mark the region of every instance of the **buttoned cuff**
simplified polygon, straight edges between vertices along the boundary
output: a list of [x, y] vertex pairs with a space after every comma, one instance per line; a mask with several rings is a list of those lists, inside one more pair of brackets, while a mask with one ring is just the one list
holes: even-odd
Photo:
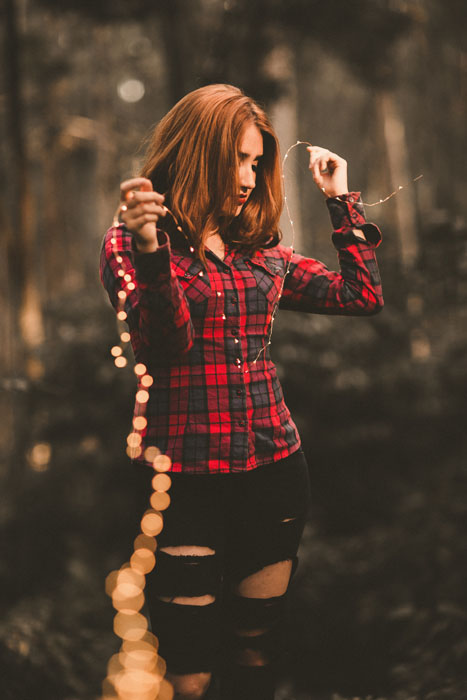
[[326, 202], [330, 215], [333, 228], [336, 231], [347, 228], [357, 227], [366, 222], [364, 210], [360, 192], [348, 192], [348, 193], [327, 199]]
[[154, 282], [158, 275], [162, 273], [170, 274], [170, 256], [171, 252], [169, 239], [166, 233], [158, 229], [157, 232], [158, 248], [153, 252], [149, 253], [140, 253], [133, 243], [135, 252], [134, 257], [135, 270], [138, 281], [144, 284], [150, 284]]
[[[382, 237], [380, 230], [375, 224], [366, 222], [364, 208], [360, 192], [350, 192], [333, 198], [327, 198], [326, 203], [329, 210], [334, 233], [332, 237], [333, 242], [336, 248], [342, 248], [357, 243], [367, 244], [376, 247], [381, 243]], [[357, 229], [363, 232], [365, 239], [355, 235], [352, 229]]]

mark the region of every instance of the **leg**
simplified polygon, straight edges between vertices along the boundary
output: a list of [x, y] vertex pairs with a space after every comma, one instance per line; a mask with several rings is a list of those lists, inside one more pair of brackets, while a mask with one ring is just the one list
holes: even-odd
[[228, 575], [233, 584], [228, 604], [226, 637], [229, 655], [223, 678], [223, 700], [238, 698], [245, 700], [273, 700], [275, 684], [284, 636], [282, 628], [288, 586], [297, 561], [296, 554], [303, 529], [308, 502], [308, 478], [306, 463], [300, 454], [274, 465], [257, 470], [248, 479], [248, 489], [243, 485], [240, 493], [235, 494], [236, 503], [242, 495], [242, 519], [234, 520], [227, 552], [233, 553], [233, 563]]
[[223, 699], [233, 699], [241, 696], [243, 700], [272, 700], [274, 696], [275, 679], [282, 640], [282, 625], [286, 593], [292, 569], [292, 560], [286, 560], [269, 565], [240, 581], [235, 587], [230, 599], [228, 628], [229, 626], [229, 657], [223, 680]]
[[[150, 606], [154, 619], [155, 630], [160, 642], [161, 655], [168, 660], [169, 668], [167, 679], [173, 684], [176, 700], [197, 700], [205, 696], [211, 680], [211, 671], [204, 671], [182, 673], [177, 670], [205, 664], [209, 665], [209, 661], [199, 657], [201, 650], [212, 649], [212, 641], [202, 637], [213, 632], [209, 629], [203, 629], [203, 624], [211, 628], [212, 614], [216, 599], [214, 595], [210, 593], [201, 595], [157, 595], [157, 600], [152, 599]], [[188, 577], [194, 592], [199, 594], [202, 579], [206, 577], [211, 560], [216, 552], [209, 547], [193, 546], [167, 546], [160, 549], [162, 562], [160, 565], [158, 589], [164, 590], [164, 579], [175, 572], [185, 569], [185, 585]], [[178, 672], [170, 671], [170, 666], [174, 667]]]

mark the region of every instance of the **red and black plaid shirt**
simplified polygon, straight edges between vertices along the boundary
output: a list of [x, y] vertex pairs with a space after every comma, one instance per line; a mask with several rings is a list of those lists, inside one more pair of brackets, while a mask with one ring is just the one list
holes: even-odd
[[[131, 234], [123, 226], [109, 231], [104, 240], [101, 259], [101, 277], [113, 305], [118, 308], [117, 295], [123, 282], [117, 271], [121, 268], [130, 274], [136, 287], [129, 295], [125, 307], [136, 361], [145, 363], [154, 379], [146, 412], [147, 424], [143, 447], [155, 445], [172, 459], [174, 471], [192, 473], [242, 472], [285, 457], [297, 450], [301, 441], [284, 401], [282, 391], [268, 348], [271, 317], [279, 301], [279, 308], [326, 314], [371, 315], [382, 309], [380, 278], [374, 252], [382, 237], [374, 224], [366, 224], [359, 193], [350, 193], [340, 198], [327, 200], [334, 229], [333, 242], [338, 252], [340, 272], [329, 271], [321, 262], [293, 253], [291, 249], [280, 245], [248, 255], [227, 246], [224, 261], [207, 250], [207, 268], [188, 250], [172, 250], [166, 235], [159, 231], [159, 248], [152, 254], [135, 253]], [[355, 235], [351, 229], [363, 230], [366, 241]], [[115, 260], [115, 247], [123, 262]]]

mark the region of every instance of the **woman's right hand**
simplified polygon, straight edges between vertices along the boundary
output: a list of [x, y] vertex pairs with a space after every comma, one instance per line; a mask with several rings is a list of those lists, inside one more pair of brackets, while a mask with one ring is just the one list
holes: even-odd
[[150, 179], [140, 177], [129, 179], [120, 184], [120, 197], [122, 204], [120, 210], [120, 219], [134, 236], [138, 251], [144, 253], [154, 252], [158, 247], [156, 228], [156, 223], [161, 216], [165, 216], [167, 209], [163, 204], [165, 196], [154, 191]]

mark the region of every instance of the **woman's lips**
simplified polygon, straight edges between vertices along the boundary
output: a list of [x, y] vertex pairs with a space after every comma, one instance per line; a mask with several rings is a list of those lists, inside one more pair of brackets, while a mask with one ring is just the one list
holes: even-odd
[[242, 195], [238, 196], [238, 201], [240, 204], [244, 204], [245, 203], [247, 199], [247, 195]]

